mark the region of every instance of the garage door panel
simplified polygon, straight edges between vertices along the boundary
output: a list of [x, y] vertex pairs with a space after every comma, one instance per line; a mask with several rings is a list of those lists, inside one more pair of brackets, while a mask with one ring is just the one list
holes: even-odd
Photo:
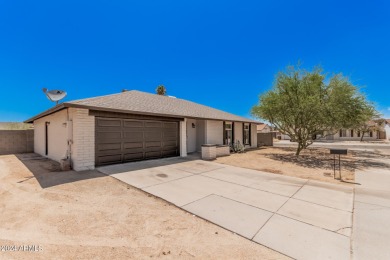
[[161, 128], [162, 126], [162, 122], [156, 121], [146, 121], [144, 124], [146, 128]]
[[122, 121], [119, 119], [99, 119], [96, 125], [98, 127], [102, 126], [103, 127], [117, 127], [121, 126]]
[[176, 141], [176, 139], [178, 136], [178, 132], [163, 132], [163, 135], [164, 139], [170, 139], [174, 138]]
[[143, 148], [144, 144], [143, 142], [124, 142], [123, 144], [123, 148], [126, 149], [142, 148]]
[[159, 127], [153, 128], [145, 127], [144, 129], [143, 127], [143, 132], [148, 133], [162, 133], [163, 129], [164, 128]]
[[160, 147], [146, 147], [148, 148], [143, 148], [144, 152], [155, 152], [160, 151], [163, 149]]
[[162, 141], [165, 143], [176, 142], [177, 144], [177, 138], [179, 137], [173, 138], [175, 137], [171, 137], [167, 138], [163, 138]]
[[121, 144], [120, 142], [118, 143], [109, 143], [97, 144], [97, 150], [100, 151], [106, 151], [119, 150], [120, 152], [121, 148]]
[[142, 132], [136, 131], [138, 132], [123, 132], [123, 138], [127, 140], [142, 140], [144, 135], [144, 133]]
[[164, 128], [173, 129], [177, 129], [178, 127], [178, 123], [176, 122], [165, 122], [163, 125]]
[[169, 129], [163, 128], [163, 134], [168, 136], [177, 135], [178, 133], [178, 129]]
[[121, 139], [121, 137], [122, 133], [120, 132], [98, 132], [97, 135], [98, 140], [105, 139]]
[[161, 149], [164, 151], [172, 151], [170, 150], [174, 151], [178, 150], [178, 147], [176, 146], [165, 146]]
[[121, 155], [122, 153], [122, 149], [117, 149], [119, 150], [111, 150], [99, 151], [98, 154], [99, 157], [103, 157], [112, 156]]
[[149, 142], [145, 142], [145, 148], [156, 147], [159, 149], [161, 149], [162, 143], [161, 141], [153, 141]]
[[125, 153], [124, 156], [124, 162], [135, 161], [144, 159], [144, 154], [143, 152], [140, 152], [136, 153]]
[[178, 146], [165, 146], [161, 149], [164, 150], [178, 150]]
[[156, 158], [175, 156], [179, 155], [179, 145], [178, 122], [172, 122], [152, 120], [119, 119], [117, 118], [113, 119], [96, 117], [96, 165], [102, 165], [133, 161]]
[[160, 132], [145, 132], [144, 135], [144, 140], [147, 141], [158, 141], [162, 140], [162, 133]]
[[161, 151], [152, 151], [148, 152], [145, 152], [145, 159], [160, 158], [162, 157]]
[[165, 157], [177, 156], [177, 151], [175, 150], [169, 150], [167, 151], [162, 151], [162, 156]]
[[130, 149], [123, 149], [123, 151], [121, 152], [126, 153], [141, 153], [145, 152], [145, 149], [143, 148], [132, 148]]
[[120, 163], [122, 162], [122, 154], [117, 154], [113, 155], [99, 156], [97, 157], [98, 161], [98, 164], [101, 165], [105, 164]]
[[135, 120], [124, 120], [123, 123], [124, 128], [142, 128], [144, 127], [144, 123], [143, 121]]
[[172, 141], [164, 141], [163, 143], [163, 147], [170, 147], [175, 146], [175, 148], [178, 144], [176, 140]]
[[140, 127], [138, 128], [123, 128], [123, 132], [125, 133], [129, 133], [130, 134], [139, 132], [142, 133], [144, 132], [144, 128]]

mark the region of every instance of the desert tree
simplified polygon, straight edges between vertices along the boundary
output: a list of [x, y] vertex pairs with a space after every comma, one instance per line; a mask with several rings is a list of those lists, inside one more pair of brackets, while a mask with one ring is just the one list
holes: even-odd
[[298, 66], [290, 66], [284, 71], [278, 72], [272, 89], [259, 96], [259, 104], [252, 107], [252, 114], [259, 119], [266, 120], [280, 131], [280, 132], [289, 136], [291, 140], [298, 143], [296, 154], [298, 157], [302, 150], [306, 148], [313, 143], [313, 139], [317, 136], [323, 136], [336, 133], [339, 129], [346, 128], [353, 129], [364, 121], [360, 115], [368, 106], [375, 110], [372, 104], [366, 100], [366, 97], [345, 77], [340, 74], [327, 78], [321, 67], [316, 67], [310, 71], [302, 69]]

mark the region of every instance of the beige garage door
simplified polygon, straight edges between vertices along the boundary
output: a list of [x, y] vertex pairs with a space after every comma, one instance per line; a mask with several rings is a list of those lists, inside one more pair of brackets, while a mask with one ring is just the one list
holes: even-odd
[[102, 118], [96, 117], [95, 148], [95, 162], [96, 166], [142, 160], [175, 156], [179, 156], [179, 122], [173, 121], [141, 120], [114, 118]]

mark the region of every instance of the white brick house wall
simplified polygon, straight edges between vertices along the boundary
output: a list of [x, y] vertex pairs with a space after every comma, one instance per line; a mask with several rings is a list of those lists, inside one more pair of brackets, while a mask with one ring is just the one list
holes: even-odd
[[385, 126], [386, 138], [388, 140], [390, 140], [390, 124], [386, 124]]
[[[45, 122], [50, 122], [48, 128], [49, 132], [48, 137], [48, 153], [47, 157], [55, 161], [59, 161], [68, 155], [68, 140], [71, 140], [70, 148], [71, 152], [70, 155], [73, 169], [78, 171], [94, 169], [95, 165], [95, 117], [88, 115], [88, 109], [69, 108], [41, 118], [34, 121], [34, 132], [35, 144], [34, 151], [39, 154], [45, 156]], [[67, 124], [68, 119], [72, 122], [70, 131], [68, 129]]]
[[[34, 121], [34, 152], [43, 156], [47, 156], [47, 157], [56, 161], [66, 158], [67, 154], [68, 147], [67, 140], [67, 110], [63, 110], [58, 112], [41, 118]], [[46, 150], [46, 146], [45, 133], [46, 121], [48, 124], [48, 153], [49, 154], [45, 155]]]
[[251, 146], [252, 148], [256, 148], [257, 146], [257, 125], [255, 124], [251, 124]]
[[89, 116], [88, 109], [70, 108], [70, 112], [73, 123], [73, 133], [72, 152], [71, 156], [73, 169], [77, 171], [88, 170], [95, 168], [95, 116]]
[[234, 142], [239, 141], [241, 145], [242, 143], [243, 145], [243, 123], [241, 122], [235, 122], [234, 125]]
[[206, 143], [209, 144], [223, 144], [223, 121], [206, 120]]

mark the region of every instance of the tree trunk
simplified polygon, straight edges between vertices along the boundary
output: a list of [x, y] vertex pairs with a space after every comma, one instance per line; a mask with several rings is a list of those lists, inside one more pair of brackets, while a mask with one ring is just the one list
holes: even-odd
[[362, 133], [361, 140], [360, 141], [362, 142], [365, 134], [364, 130]]
[[299, 142], [298, 141], [298, 146], [296, 152], [296, 156], [299, 157], [300, 153], [303, 148], [303, 145]]

